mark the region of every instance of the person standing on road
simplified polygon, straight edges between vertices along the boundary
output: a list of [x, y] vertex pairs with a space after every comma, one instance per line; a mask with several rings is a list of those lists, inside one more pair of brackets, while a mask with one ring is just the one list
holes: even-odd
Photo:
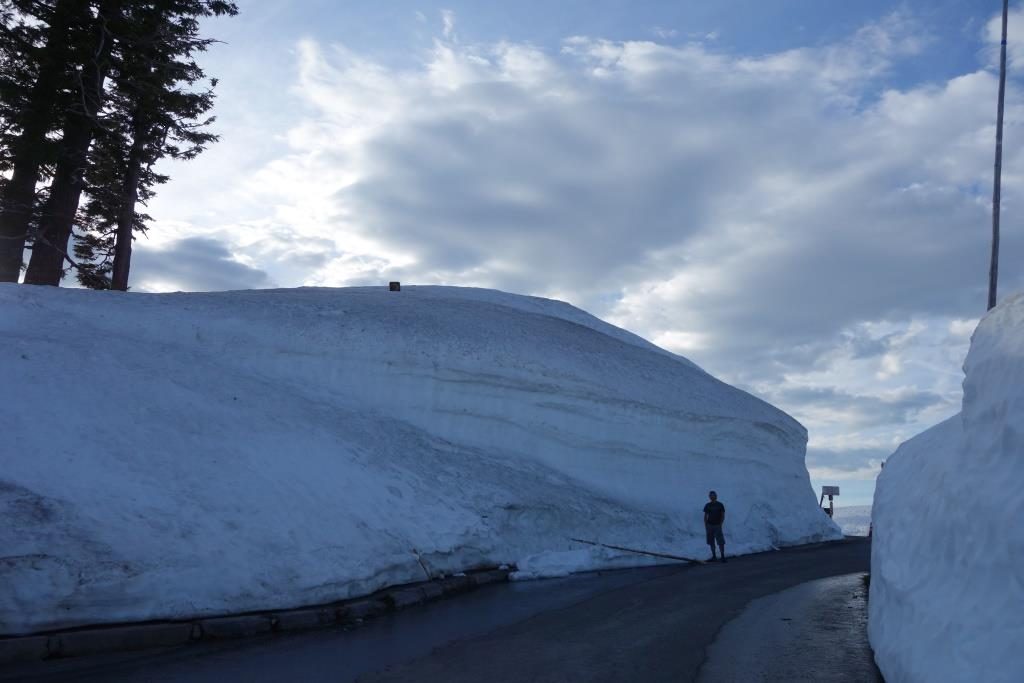
[[711, 557], [709, 561], [716, 561], [715, 544], [717, 542], [722, 562], [726, 562], [724, 547], [725, 543], [722, 527], [725, 517], [725, 506], [717, 500], [717, 493], [713, 490], [709, 492], [710, 502], [704, 506], [704, 520], [706, 531], [706, 541], [711, 549]]

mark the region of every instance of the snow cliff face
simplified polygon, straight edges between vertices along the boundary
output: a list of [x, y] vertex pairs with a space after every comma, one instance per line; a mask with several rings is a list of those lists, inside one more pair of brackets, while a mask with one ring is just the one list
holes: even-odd
[[1017, 682], [1024, 676], [1024, 498], [1024, 295], [1006, 301], [983, 319], [974, 334], [966, 361], [962, 412], [903, 444], [889, 459], [878, 480], [873, 507], [874, 528], [870, 598], [869, 636], [880, 668], [887, 681], [958, 681]]
[[715, 379], [689, 362], [563, 303], [484, 290], [431, 287], [280, 290], [207, 294], [130, 295], [0, 285], [0, 382], [16, 399], [1, 404], [0, 531], [0, 633], [20, 633], [93, 622], [181, 617], [325, 602], [480, 564], [501, 562], [576, 570], [646, 561], [571, 543], [572, 536], [690, 556], [705, 554], [701, 512], [708, 490], [715, 487], [728, 508], [726, 534], [732, 553], [838, 537], [838, 529], [818, 510], [804, 465], [805, 429], [774, 407]]

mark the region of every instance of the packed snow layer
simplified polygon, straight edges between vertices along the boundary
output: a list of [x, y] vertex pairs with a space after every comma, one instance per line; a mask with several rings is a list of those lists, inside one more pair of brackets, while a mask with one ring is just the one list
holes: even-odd
[[965, 365], [964, 395], [961, 413], [904, 443], [887, 461], [876, 485], [869, 611], [869, 635], [879, 667], [889, 683], [957, 681], [1018, 682], [1024, 679], [1024, 508], [1024, 296], [1016, 296], [990, 312], [975, 331]]
[[871, 523], [871, 505], [858, 505], [856, 506], [850, 506], [836, 507], [834, 511], [834, 520], [840, 527], [844, 535], [849, 536], [868, 536]]
[[441, 287], [317, 289], [150, 295], [0, 285], [0, 385], [9, 391], [1, 407], [0, 520], [0, 633], [22, 633], [88, 623], [185, 617], [326, 602], [484, 564], [521, 563], [531, 577], [644, 561], [575, 544], [573, 537], [685, 555], [705, 554], [701, 512], [708, 488], [716, 488], [729, 510], [725, 533], [732, 553], [839, 537], [838, 528], [819, 511], [804, 464], [806, 430], [783, 412], [715, 379], [689, 362], [563, 303], [484, 290]]

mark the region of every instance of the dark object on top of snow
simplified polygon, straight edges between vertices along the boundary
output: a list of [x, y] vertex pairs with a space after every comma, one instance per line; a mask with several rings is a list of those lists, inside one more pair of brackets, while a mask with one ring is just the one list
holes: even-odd
[[389, 291], [395, 292], [400, 291], [401, 287], [400, 282], [395, 281], [391, 281], [389, 284]]

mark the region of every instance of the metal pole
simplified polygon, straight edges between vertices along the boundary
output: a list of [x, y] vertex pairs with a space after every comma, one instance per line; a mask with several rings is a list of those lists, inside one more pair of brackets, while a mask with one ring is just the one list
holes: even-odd
[[998, 94], [997, 117], [996, 146], [994, 170], [994, 183], [992, 209], [992, 249], [991, 253], [988, 304], [988, 311], [996, 306], [998, 271], [998, 255], [1000, 234], [999, 230], [1000, 212], [1003, 121], [1006, 69], [1007, 32], [1008, 16], [1008, 0], [1003, 0], [1002, 31], [1000, 65], [1000, 77]]

